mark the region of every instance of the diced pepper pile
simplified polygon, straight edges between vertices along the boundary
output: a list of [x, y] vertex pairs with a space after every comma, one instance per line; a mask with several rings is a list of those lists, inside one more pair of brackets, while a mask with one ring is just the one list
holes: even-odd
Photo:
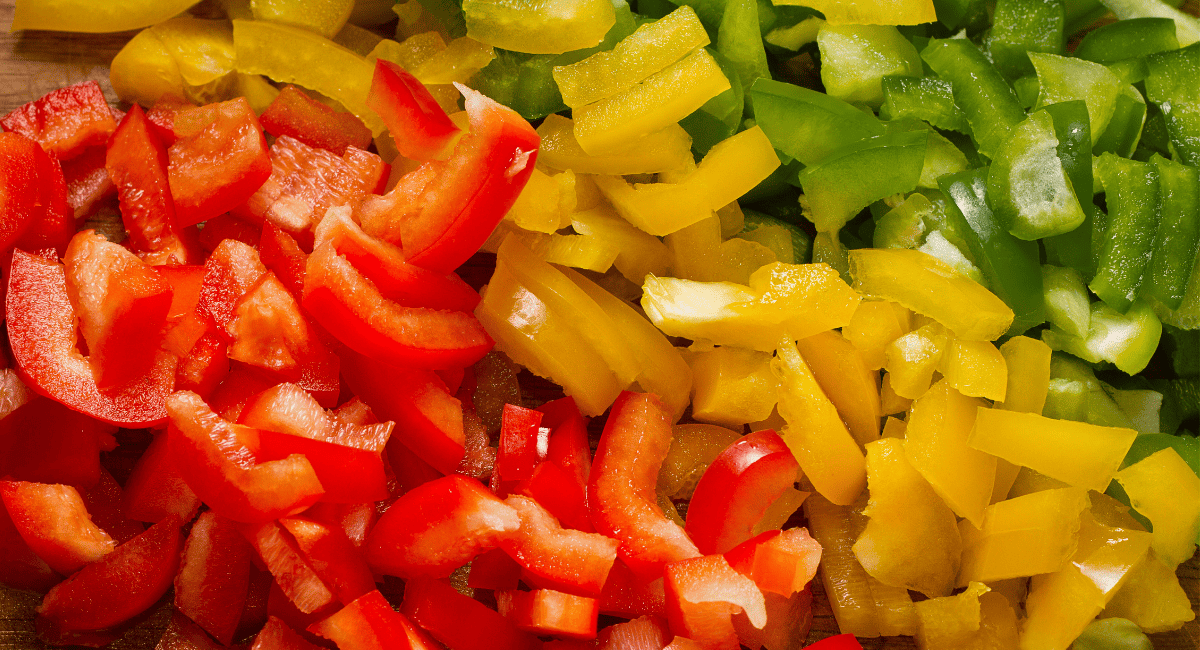
[[1200, 361], [1200, 20], [1158, 0], [687, 1], [299, 0], [154, 3], [18, 2], [13, 29], [140, 30], [112, 60], [110, 81], [127, 112], [112, 107], [95, 81], [60, 89], [0, 117], [0, 269], [4, 302], [0, 395], [0, 584], [45, 594], [34, 625], [47, 644], [103, 647], [135, 627], [165, 595], [174, 603], [159, 649], [656, 650], [791, 650], [810, 639], [814, 596], [827, 599], [841, 633], [804, 647], [860, 649], [858, 637], [911, 636], [923, 650], [1146, 647], [1149, 633], [1177, 630], [1197, 616], [1176, 572], [1200, 542], [1200, 448], [1195, 439]]

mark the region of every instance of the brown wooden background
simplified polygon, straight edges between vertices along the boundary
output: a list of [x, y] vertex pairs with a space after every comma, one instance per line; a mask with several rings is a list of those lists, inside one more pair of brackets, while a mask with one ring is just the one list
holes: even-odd
[[[0, 0], [0, 97], [0, 115], [55, 88], [87, 80], [97, 80], [112, 103], [117, 101], [108, 80], [108, 63], [132, 33], [91, 35], [44, 32], [7, 33], [7, 27], [12, 24], [13, 0]], [[0, 588], [0, 650], [40, 650], [46, 647], [35, 638], [32, 622], [39, 595]], [[112, 646], [119, 649], [142, 650], [154, 648], [161, 631], [169, 621], [169, 607], [162, 606]], [[1176, 633], [1152, 635], [1157, 650], [1194, 650], [1200, 647], [1200, 622], [1195, 621]], [[818, 579], [815, 583], [814, 623], [810, 641], [836, 633], [837, 627]], [[1180, 576], [1195, 609], [1200, 610], [1200, 560], [1194, 558], [1180, 569]], [[916, 647], [911, 638], [866, 639], [863, 644], [867, 650], [906, 650]], [[1196, 14], [1198, 0], [1187, 0], [1190, 12]]]

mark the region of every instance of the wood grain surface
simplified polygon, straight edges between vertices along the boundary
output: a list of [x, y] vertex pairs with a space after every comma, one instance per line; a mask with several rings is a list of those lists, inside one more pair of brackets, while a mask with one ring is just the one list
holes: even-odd
[[[6, 33], [12, 20], [13, 0], [0, 0], [0, 24], [6, 29], [0, 35], [0, 115], [53, 89], [87, 80], [98, 81], [111, 102], [116, 103], [117, 99], [108, 80], [108, 63], [132, 33], [106, 34], [67, 34], [48, 32]], [[32, 623], [40, 595], [0, 588], [0, 650], [40, 650], [47, 647], [36, 638]], [[124, 650], [143, 650], [154, 648], [170, 618], [169, 595], [125, 635], [110, 647]], [[145, 433], [129, 431], [121, 436], [122, 446], [104, 459], [119, 481], [123, 481], [137, 454], [145, 445]], [[1196, 650], [1200, 645], [1200, 621], [1194, 621], [1178, 632], [1151, 635], [1156, 650]], [[837, 633], [837, 626], [820, 583], [815, 580], [814, 619], [810, 642]], [[1180, 568], [1179, 575], [1195, 610], [1200, 611], [1200, 557], [1195, 557]], [[866, 650], [908, 650], [916, 646], [910, 637], [863, 639]], [[526, 392], [535, 404], [549, 397], [547, 386], [529, 385]], [[486, 279], [491, 270], [477, 258], [467, 275]], [[1185, 8], [1196, 15], [1198, 0], [1189, 0]]]

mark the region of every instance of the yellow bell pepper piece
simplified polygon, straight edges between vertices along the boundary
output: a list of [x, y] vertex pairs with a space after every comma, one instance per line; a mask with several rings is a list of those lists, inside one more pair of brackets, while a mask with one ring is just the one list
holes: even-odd
[[519, 227], [528, 230], [544, 233], [554, 233], [570, 224], [570, 215], [576, 210], [575, 175], [569, 171], [550, 176], [536, 167], [531, 174], [528, 181], [505, 217]]
[[161, 40], [178, 64], [184, 82], [192, 86], [202, 86], [215, 81], [234, 71], [235, 51], [230, 23], [223, 20], [205, 20], [182, 16], [161, 23], [150, 28]]
[[[561, 271], [569, 278], [611, 318], [624, 342], [632, 351], [638, 365], [638, 373], [634, 379], [642, 390], [657, 394], [671, 410], [674, 418], [678, 421], [688, 404], [693, 382], [693, 373], [681, 354], [664, 335], [631, 306], [577, 272], [567, 269]], [[594, 323], [589, 322], [583, 327], [594, 327]]]
[[905, 439], [907, 430], [907, 425], [906, 421], [892, 417], [887, 417], [880, 437], [886, 438]]
[[829, 23], [835, 25], [915, 25], [937, 21], [933, 0], [772, 0], [773, 4], [780, 6], [801, 6], [810, 7], [821, 12]]
[[618, 253], [613, 265], [631, 282], [640, 286], [648, 274], [662, 275], [667, 272], [671, 261], [669, 249], [660, 240], [634, 227], [619, 217], [607, 205], [571, 214], [571, 227], [578, 233], [596, 238], [617, 248]]
[[1165, 563], [1151, 550], [1142, 561], [1133, 568], [1127, 580], [1114, 595], [1101, 614], [1099, 618], [1123, 618], [1131, 621], [1148, 633], [1166, 632], [1178, 629], [1196, 617], [1186, 592], [1181, 585], [1176, 571]]
[[609, 51], [599, 52], [573, 64], [554, 67], [552, 73], [566, 105], [573, 108], [596, 102], [628, 89], [699, 48], [710, 44], [708, 34], [692, 7], [683, 5], [657, 20], [643, 24]]
[[993, 487], [992, 495], [989, 503], [993, 504], [1008, 498], [1012, 487], [1022, 467], [996, 457], [996, 467], [995, 480]]
[[700, 421], [740, 428], [744, 424], [763, 420], [769, 417], [778, 400], [778, 381], [770, 369], [771, 355], [765, 352], [723, 346], [693, 354], [690, 361], [693, 376], [692, 417]]
[[1062, 569], [1076, 550], [1081, 514], [1088, 506], [1087, 492], [1081, 488], [1068, 487], [1046, 490], [996, 503], [986, 508], [981, 527], [964, 520], [958, 524], [963, 544], [962, 567], [958, 576], [957, 586], [964, 586], [971, 581], [988, 582], [1053, 572]]
[[756, 125], [718, 143], [705, 155], [695, 172], [688, 176], [683, 183], [707, 195], [711, 209], [718, 210], [741, 197], [768, 177], [781, 163], [770, 141], [760, 127]]
[[94, 0], [22, 0], [16, 2], [11, 30], [42, 30], [96, 33], [129, 31], [154, 25], [178, 15], [197, 3], [200, 0], [124, 0], [120, 2], [98, 2]]
[[[1016, 647], [1016, 617], [1003, 595], [993, 594], [993, 598], [986, 598], [990, 592], [989, 586], [973, 581], [965, 591], [956, 595], [931, 599], [915, 603], [919, 621], [916, 643], [923, 650], [978, 650]], [[984, 602], [994, 602], [997, 595], [1003, 607], [989, 608], [986, 613], [990, 614], [994, 611], [998, 620], [985, 622]], [[1002, 622], [1008, 622], [1008, 639], [996, 639], [994, 633]]]
[[571, 170], [577, 173], [598, 174], [617, 176], [623, 175], [656, 173], [681, 167], [693, 160], [690, 135], [675, 122], [632, 143], [629, 147], [599, 156], [588, 155], [579, 145], [574, 134], [574, 122], [569, 118], [555, 114], [547, 115], [537, 130], [541, 140], [537, 163], [554, 169]]
[[1080, 540], [1078, 549], [1066, 567], [1059, 571], [1034, 577], [1026, 603], [1027, 617], [1022, 627], [1019, 643], [1020, 650], [1066, 650], [1085, 628], [1104, 608], [1113, 595], [1132, 574], [1132, 570], [1145, 556], [1149, 550], [1151, 534], [1145, 532], [1106, 527], [1096, 523], [1085, 510], [1081, 519]]
[[[349, 22], [331, 38], [336, 42], [359, 55], [366, 56], [381, 42], [385, 39], [374, 32]], [[228, 18], [252, 19], [252, 15], [232, 15], [227, 12]]]
[[690, 499], [698, 482], [706, 469], [723, 450], [742, 436], [741, 432], [711, 424], [689, 424], [675, 424], [670, 448], [659, 472], [656, 489], [662, 495], [668, 498]]
[[251, 0], [250, 7], [254, 19], [288, 25], [309, 30], [327, 38], [333, 38], [347, 22], [354, 8], [355, 0]]
[[[1027, 467], [1019, 467], [1018, 472], [1009, 491], [1007, 498], [1011, 500], [1019, 497], [1047, 490], [1071, 487], [1068, 483], [1049, 477]], [[1102, 494], [1097, 492], [1094, 494]]]
[[718, 279], [742, 283], [749, 283], [755, 271], [767, 265], [778, 261], [775, 252], [766, 246], [756, 242], [738, 238], [732, 238], [721, 243], [718, 249], [718, 254], [720, 274]]
[[438, 32], [430, 31], [414, 35], [400, 42], [389, 39], [380, 39], [365, 56], [368, 60], [373, 62], [379, 59], [383, 59], [397, 64], [409, 72], [439, 52], [446, 49], [446, 42]]
[[953, 339], [941, 357], [938, 370], [953, 387], [963, 394], [974, 397], [981, 397], [996, 401], [1002, 401], [1006, 395], [1008, 376], [1006, 362], [1002, 354], [990, 341], [968, 341]]
[[[715, 214], [663, 237], [672, 255], [671, 274], [675, 277], [690, 280], [709, 282], [725, 281], [738, 282], [726, 277], [720, 258], [722, 239], [720, 219]], [[738, 284], [748, 284], [748, 280]]]
[[936, 319], [962, 340], [994, 340], [1006, 332], [1013, 320], [1013, 312], [1005, 303], [985, 288], [936, 258], [919, 251], [904, 249], [857, 249], [849, 252], [850, 270], [855, 289], [866, 296], [893, 300], [916, 312]]
[[164, 95], [182, 95], [184, 82], [179, 66], [171, 52], [153, 31], [146, 29], [134, 36], [115, 56], [111, 64], [109, 78], [114, 89], [121, 100], [150, 107]]
[[974, 448], [1036, 471], [1072, 485], [1102, 492], [1107, 488], [1137, 435], [1133, 429], [1099, 426], [1086, 423], [1047, 418], [1037, 414], [994, 409], [980, 408], [968, 444]]
[[981, 525], [992, 494], [995, 476], [995, 457], [970, 448], [967, 444], [979, 408], [986, 405], [979, 399], [966, 396], [956, 390], [944, 378], [913, 403], [907, 423], [904, 449], [909, 460], [955, 513], [977, 525]]
[[1024, 336], [1017, 336], [1011, 338], [1000, 346], [1000, 352], [1004, 359], [1008, 374], [1005, 396], [995, 407], [1007, 410], [1041, 414], [1049, 390], [1051, 350], [1043, 341]]
[[921, 327], [892, 341], [886, 348], [886, 360], [885, 367], [891, 379], [891, 386], [898, 396], [910, 399], [917, 399], [928, 390], [932, 382], [933, 374], [937, 371], [944, 353], [949, 346], [950, 338], [939, 324], [933, 323]]
[[811, 534], [822, 546], [821, 578], [839, 628], [842, 632], [869, 638], [881, 636], [914, 635], [918, 624], [916, 611], [908, 591], [904, 588], [885, 585], [869, 575], [859, 563], [852, 549], [854, 543], [866, 526], [867, 520], [862, 511], [868, 498], [864, 492], [853, 506], [839, 506], [831, 503], [819, 494], [814, 494], [804, 501], [804, 510]]
[[579, 334], [568, 318], [556, 312], [537, 296], [521, 285], [504, 264], [498, 264], [489, 283], [481, 293], [482, 300], [474, 313], [496, 342], [496, 349], [505, 353], [514, 361], [539, 376], [544, 377], [562, 386], [566, 394], [574, 397], [581, 411], [588, 416], [599, 416], [609, 407], [624, 387], [610, 369], [607, 363]]
[[595, 181], [600, 190], [620, 215], [631, 224], [652, 235], [664, 236], [694, 224], [713, 215], [713, 210], [707, 196], [702, 192], [697, 192], [693, 186], [682, 183], [631, 183], [619, 176], [595, 176]]
[[464, 0], [462, 6], [468, 36], [483, 43], [511, 51], [539, 54], [559, 54], [598, 45], [617, 19], [611, 0]]
[[248, 75], [241, 73], [236, 73], [238, 95], [245, 97], [257, 114], [261, 115], [281, 92], [260, 75]]
[[575, 135], [580, 146], [590, 154], [597, 155], [626, 148], [634, 141], [677, 122], [697, 109], [710, 99], [730, 88], [729, 82], [709, 53], [703, 48], [654, 74], [638, 84], [613, 96], [573, 110]]
[[911, 312], [897, 303], [889, 301], [871, 300], [862, 300], [850, 321], [842, 330], [842, 335], [860, 351], [869, 367], [874, 370], [882, 368], [886, 362], [886, 348], [889, 343], [911, 330]]
[[862, 298], [830, 267], [823, 264], [790, 264], [776, 262], [763, 266], [750, 276], [750, 287], [760, 295], [759, 299], [752, 305], [734, 305], [731, 310], [747, 319], [767, 319], [784, 323], [790, 336], [797, 340], [847, 325]]
[[797, 341], [797, 348], [812, 371], [820, 387], [834, 405], [846, 423], [851, 434], [860, 446], [879, 439], [881, 412], [878, 372], [868, 368], [859, 351], [836, 331], [830, 330]]
[[549, 263], [601, 273], [608, 272], [619, 254], [619, 250], [610, 243], [592, 236], [554, 233], [548, 236], [530, 247], [533, 252]]
[[424, 84], [432, 86], [465, 83], [480, 70], [488, 65], [496, 56], [493, 47], [467, 37], [462, 37], [449, 42], [446, 48], [434, 53], [409, 71]]
[[233, 20], [233, 33], [238, 71], [249, 74], [260, 74], [282, 83], [293, 83], [319, 92], [339, 102], [362, 121], [377, 136], [386, 130], [379, 117], [366, 107], [365, 101], [373, 77], [374, 65], [362, 57], [330, 40], [303, 29], [259, 21]]
[[807, 477], [818, 492], [835, 504], [846, 505], [853, 503], [866, 485], [866, 467], [863, 453], [853, 439], [834, 406], [822, 390], [791, 339], [786, 337], [779, 344], [770, 367], [779, 381], [778, 396], [778, 409], [787, 424], [780, 433]]
[[1200, 528], [1200, 480], [1174, 448], [1167, 447], [1116, 473], [1116, 479], [1128, 495], [1133, 508], [1153, 524], [1152, 548], [1157, 556], [1173, 567], [1192, 557], [1196, 548], [1196, 541]]
[[887, 437], [868, 444], [866, 462], [870, 500], [864, 513], [870, 519], [853, 547], [856, 557], [869, 574], [886, 584], [918, 591], [931, 598], [950, 594], [959, 568], [962, 545], [954, 514], [907, 458], [904, 449], [907, 443]]
[[885, 415], [892, 415], [904, 413], [908, 411], [912, 403], [912, 399], [899, 396], [892, 387], [892, 382], [890, 373], [884, 373], [881, 383], [881, 412]]

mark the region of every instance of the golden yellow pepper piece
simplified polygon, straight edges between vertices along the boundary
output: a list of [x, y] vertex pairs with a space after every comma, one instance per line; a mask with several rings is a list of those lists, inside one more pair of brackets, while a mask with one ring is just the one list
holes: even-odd
[[967, 444], [979, 408], [986, 405], [982, 400], [964, 395], [953, 388], [947, 380], [941, 380], [913, 403], [907, 422], [904, 450], [909, 460], [936, 492], [956, 514], [967, 519], [976, 525], [981, 525], [993, 491], [995, 472], [995, 457], [970, 448]]
[[760, 127], [756, 125], [732, 136], [713, 146], [700, 162], [695, 172], [688, 176], [683, 182], [695, 191], [704, 193], [708, 198], [711, 209], [715, 211], [736, 200], [767, 178], [781, 163], [769, 139]]
[[911, 399], [899, 396], [892, 387], [892, 381], [890, 373], [884, 373], [881, 383], [881, 412], [885, 415], [892, 415], [904, 413], [908, 411], [913, 400]]
[[111, 61], [109, 79], [120, 100], [149, 107], [156, 103], [163, 95], [183, 93], [184, 82], [179, 65], [164, 43], [153, 31], [147, 29], [140, 32], [127, 42]]
[[176, 16], [196, 4], [200, 0], [125, 0], [121, 2], [98, 2], [94, 0], [24, 0], [16, 2], [11, 31], [26, 30], [47, 30], [90, 33], [119, 32], [147, 27]]
[[231, 26], [227, 20], [205, 20], [184, 16], [165, 21], [150, 28], [160, 39], [176, 60], [185, 83], [192, 86], [203, 86], [219, 79], [234, 71], [235, 51]]
[[888, 438], [905, 439], [907, 430], [907, 425], [906, 421], [892, 417], [887, 417], [880, 437]]
[[712, 98], [730, 88], [729, 82], [711, 55], [703, 48], [654, 74], [638, 84], [613, 96], [573, 110], [575, 134], [579, 145], [590, 154], [597, 155], [623, 149], [636, 140], [664, 128], [690, 114]]
[[864, 512], [870, 519], [854, 546], [854, 553], [866, 571], [885, 584], [919, 591], [929, 597], [949, 595], [958, 572], [962, 546], [954, 514], [907, 458], [904, 449], [906, 442], [891, 438], [884, 438], [867, 445], [866, 465], [870, 500]]
[[915, 25], [937, 21], [933, 0], [773, 0], [773, 4], [781, 6], [801, 6], [810, 7], [821, 12], [831, 25]]
[[708, 351], [694, 353], [689, 360], [693, 375], [692, 417], [702, 422], [739, 427], [744, 424], [763, 420], [769, 417], [777, 402], [778, 381], [770, 370], [771, 354], [735, 347], [721, 346]]
[[1167, 447], [1116, 473], [1116, 480], [1129, 496], [1132, 507], [1154, 525], [1152, 547], [1158, 557], [1173, 567], [1192, 557], [1196, 547], [1197, 534], [1200, 530], [1200, 480], [1174, 448]]
[[1017, 336], [1011, 338], [1000, 346], [1000, 353], [1004, 358], [1007, 371], [1007, 385], [1004, 398], [995, 407], [1007, 410], [1041, 414], [1049, 390], [1051, 350], [1043, 341], [1024, 336]]
[[844, 326], [852, 317], [862, 297], [846, 284], [835, 270], [824, 264], [790, 264], [775, 262], [757, 269], [750, 277], [750, 287], [760, 295], [755, 305], [733, 305], [731, 310], [749, 320], [762, 319], [785, 323], [789, 335], [798, 340], [832, 329]]
[[571, 171], [550, 175], [535, 167], [528, 181], [505, 217], [519, 227], [528, 230], [544, 233], [554, 233], [570, 224], [570, 215], [576, 210], [575, 177]]
[[797, 348], [809, 366], [822, 389], [840, 413], [850, 432], [860, 446], [879, 439], [881, 411], [878, 373], [868, 368], [859, 351], [836, 331], [830, 330], [797, 341]]
[[557, 54], [598, 45], [617, 19], [611, 0], [463, 0], [462, 5], [468, 36], [483, 43], [511, 51], [539, 54]]
[[846, 505], [853, 503], [866, 485], [866, 467], [863, 454], [839, 416], [836, 409], [822, 390], [791, 339], [786, 337], [779, 344], [770, 367], [779, 381], [778, 398], [778, 411], [788, 424], [780, 433], [802, 469], [817, 491], [835, 504]]
[[660, 494], [669, 498], [690, 499], [697, 484], [706, 469], [723, 450], [742, 436], [741, 432], [711, 424], [689, 424], [675, 424], [670, 448], [659, 472], [656, 489]]
[[842, 330], [842, 335], [859, 350], [870, 368], [876, 370], [882, 368], [886, 362], [886, 346], [897, 338], [909, 332], [911, 328], [911, 312], [896, 302], [877, 300], [862, 300], [850, 321]]
[[[636, 228], [618, 216], [607, 205], [573, 213], [571, 217], [572, 228], [578, 233], [596, 238], [617, 248], [618, 253], [613, 265], [630, 281], [640, 286], [648, 274], [665, 275], [671, 262], [669, 250], [660, 240]], [[588, 182], [582, 183], [577, 177], [577, 189]]]
[[904, 249], [857, 249], [849, 252], [851, 276], [854, 280], [853, 287], [865, 296], [893, 300], [918, 313], [931, 317], [953, 332], [959, 339], [988, 341], [995, 340], [1007, 331], [1013, 320], [1013, 311], [994, 294], [940, 260], [920, 251]]
[[333, 38], [347, 22], [354, 8], [355, 0], [252, 0], [249, 5], [254, 19], [284, 24], [309, 30], [327, 38]]
[[924, 650], [1016, 650], [1018, 641], [1016, 614], [1005, 595], [990, 591], [986, 585], [975, 582], [969, 585], [967, 590], [954, 596], [937, 598], [919, 602], [915, 604], [919, 619], [919, 625], [916, 640], [918, 647]]
[[438, 32], [430, 31], [414, 35], [400, 42], [389, 39], [383, 39], [374, 45], [365, 56], [371, 62], [381, 59], [387, 60], [397, 64], [410, 72], [422, 63], [429, 59], [439, 52], [446, 49], [446, 42]]
[[1012, 487], [1022, 467], [1000, 458], [996, 458], [996, 466], [995, 481], [993, 485], [992, 495], [989, 503], [993, 504], [1008, 498]]
[[573, 64], [555, 67], [552, 72], [565, 104], [573, 108], [596, 102], [628, 89], [699, 48], [710, 44], [708, 34], [692, 7], [683, 5], [657, 20], [643, 24], [609, 51], [599, 52]]
[[1072, 485], [1101, 492], [1106, 489], [1138, 433], [1131, 429], [1099, 426], [1086, 423], [1047, 418], [1037, 414], [981, 408], [976, 418], [975, 428], [969, 439], [970, 446]]
[[454, 83], [465, 83], [480, 70], [488, 65], [495, 57], [494, 48], [488, 45], [467, 37], [451, 40], [445, 48], [433, 53], [426, 59], [409, 71], [421, 82], [429, 86], [448, 85]]
[[541, 140], [537, 163], [555, 169], [570, 170], [580, 173], [609, 175], [613, 176], [656, 173], [679, 168], [694, 162], [691, 150], [692, 138], [676, 122], [631, 143], [628, 147], [603, 155], [591, 156], [579, 146], [574, 133], [574, 122], [569, 118], [555, 114], [547, 115], [537, 130]]
[[936, 323], [929, 323], [892, 341], [886, 348], [886, 358], [885, 367], [891, 380], [891, 387], [897, 395], [909, 399], [917, 399], [929, 389], [934, 374], [938, 368], [942, 357], [949, 345], [950, 338], [942, 326]]
[[939, 370], [950, 385], [965, 395], [985, 398], [995, 401], [1002, 401], [1006, 395], [1008, 376], [1006, 362], [1000, 351], [989, 341], [967, 341], [959, 339], [953, 339], [940, 359]]
[[1081, 513], [1088, 507], [1087, 492], [1081, 488], [1068, 487], [1046, 490], [996, 503], [985, 509], [982, 526], [977, 526], [966, 520], [960, 522], [959, 529], [963, 543], [962, 565], [956, 584], [963, 586], [970, 582], [988, 582], [1053, 572], [1062, 568], [1076, 550]]
[[707, 196], [702, 192], [698, 192], [695, 187], [684, 183], [631, 183], [619, 176], [596, 176], [594, 180], [601, 191], [621, 217], [638, 228], [652, 235], [664, 236], [692, 225], [713, 215], [713, 210]]
[[1085, 510], [1081, 520], [1079, 548], [1065, 567], [1059, 571], [1034, 577], [1026, 603], [1027, 617], [1022, 627], [1019, 643], [1020, 650], [1066, 650], [1085, 628], [1104, 608], [1149, 550], [1151, 534], [1145, 532], [1106, 527], [1096, 523]]
[[1152, 550], [1144, 559], [1133, 568], [1127, 580], [1114, 595], [1101, 614], [1099, 618], [1123, 618], [1131, 621], [1148, 633], [1172, 631], [1195, 619], [1196, 614], [1175, 570], [1162, 561]]

